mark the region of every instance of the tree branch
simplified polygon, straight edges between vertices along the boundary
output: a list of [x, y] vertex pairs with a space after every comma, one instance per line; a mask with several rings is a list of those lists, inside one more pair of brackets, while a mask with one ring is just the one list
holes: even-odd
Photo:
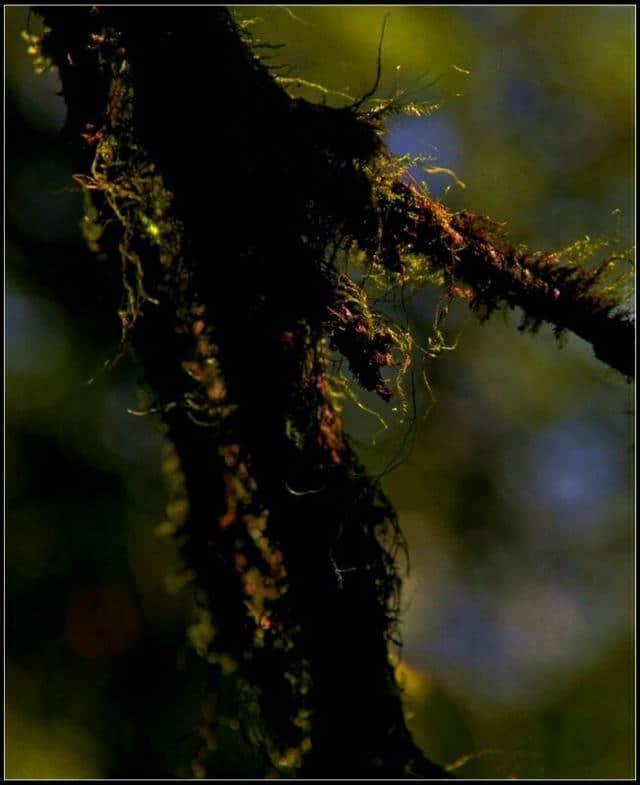
[[397, 181], [391, 188], [394, 198], [385, 205], [382, 244], [387, 253], [386, 264], [401, 270], [403, 253], [425, 254], [434, 266], [444, 271], [451, 291], [469, 300], [471, 307], [485, 319], [502, 304], [522, 308], [526, 317], [521, 329], [546, 322], [554, 326], [556, 334], [568, 329], [592, 345], [597, 358], [628, 377], [633, 377], [635, 370], [635, 323], [614, 293], [602, 291], [601, 280], [617, 260], [609, 257], [591, 271], [581, 266], [564, 264], [561, 253], [533, 254], [509, 242], [502, 227], [490, 219], [467, 212], [453, 214], [438, 201], [421, 195], [414, 187]]

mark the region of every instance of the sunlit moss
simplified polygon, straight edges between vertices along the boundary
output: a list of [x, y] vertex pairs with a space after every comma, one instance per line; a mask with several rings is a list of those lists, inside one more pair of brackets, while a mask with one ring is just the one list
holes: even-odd
[[[35, 34], [31, 34], [23, 30], [21, 34], [24, 41], [28, 44], [27, 48], [27, 52], [33, 59], [33, 65], [35, 73], [39, 75], [50, 69], [53, 64], [52, 59], [44, 55], [42, 51], [42, 37]], [[47, 30], [45, 27], [44, 33], [46, 34]]]

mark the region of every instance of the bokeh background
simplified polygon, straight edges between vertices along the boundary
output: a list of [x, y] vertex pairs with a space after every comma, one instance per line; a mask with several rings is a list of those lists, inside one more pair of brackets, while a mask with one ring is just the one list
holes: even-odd
[[[459, 345], [425, 367], [435, 401], [417, 378], [417, 415], [385, 412], [387, 428], [352, 406], [344, 414], [370, 471], [383, 473], [410, 434], [414, 449], [383, 481], [408, 540], [411, 563], [405, 586], [401, 675], [412, 729], [427, 753], [465, 777], [629, 778], [634, 773], [634, 500], [633, 387], [593, 358], [591, 348], [572, 335], [561, 349], [547, 327], [534, 336], [517, 332], [518, 314], [479, 325], [461, 306], [451, 312], [445, 336]], [[153, 536], [168, 500], [161, 473], [163, 441], [156, 423], [126, 413], [138, 405], [136, 364], [126, 358], [106, 372], [102, 364], [116, 354], [119, 336], [117, 276], [85, 249], [79, 229], [83, 198], [71, 179], [71, 162], [59, 138], [65, 112], [55, 71], [35, 76], [20, 30], [38, 31], [39, 20], [24, 7], [5, 7], [6, 119], [5, 415], [6, 457], [5, 598], [6, 776], [19, 778], [154, 777], [186, 772], [207, 673], [184, 641], [191, 601], [170, 576], [179, 568], [174, 548]], [[407, 89], [413, 99], [441, 104], [429, 117], [398, 117], [389, 122], [388, 142], [393, 152], [430, 155], [433, 165], [453, 169], [466, 188], [444, 173], [427, 176], [429, 187], [455, 210], [464, 207], [507, 221], [511, 237], [536, 249], [562, 248], [587, 234], [633, 243], [635, 9], [631, 7], [240, 7], [235, 11], [242, 19], [257, 17], [252, 29], [257, 39], [285, 47], [260, 50], [282, 74], [359, 97], [372, 87], [383, 15], [390, 11], [384, 39], [379, 98]], [[413, 328], [425, 341], [430, 334], [436, 294], [426, 291], [407, 305]], [[243, 775], [231, 735], [216, 773]], [[313, 88], [290, 86], [306, 97], [339, 105], [346, 99]]]

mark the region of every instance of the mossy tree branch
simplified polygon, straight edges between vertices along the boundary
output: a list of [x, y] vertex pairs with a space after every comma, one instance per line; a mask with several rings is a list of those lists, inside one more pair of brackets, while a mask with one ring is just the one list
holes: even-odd
[[[338, 269], [339, 254], [357, 246], [390, 284], [404, 285], [407, 255], [420, 254], [445, 272], [446, 287], [471, 286], [472, 305], [493, 308], [499, 299], [584, 336], [608, 359], [619, 329], [627, 341], [626, 321], [595, 296], [587, 279], [559, 272], [550, 259], [534, 261], [499, 244], [496, 229], [466, 214], [454, 215], [406, 185], [382, 141], [383, 128], [376, 114], [319, 106], [289, 96], [253, 55], [225, 8], [72, 8], [37, 9], [48, 28], [40, 47], [60, 71], [68, 114], [65, 132], [77, 156], [76, 180], [88, 196], [85, 231], [90, 243], [120, 262], [124, 295], [120, 312], [124, 342], [138, 356], [173, 448], [168, 470], [174, 497], [164, 529], [180, 540], [188, 580], [194, 583], [204, 612], [189, 636], [211, 663], [212, 689], [230, 682], [236, 686], [244, 735], [264, 757], [264, 771], [295, 772], [304, 777], [446, 777], [446, 771], [426, 759], [411, 739], [403, 714], [401, 695], [387, 651], [397, 621], [399, 582], [397, 557], [403, 545], [395, 514], [376, 481], [365, 476], [344, 432], [328, 355], [331, 345], [346, 357], [360, 385], [388, 399], [392, 395], [381, 369], [395, 365], [404, 337], [369, 308], [363, 287]], [[208, 751], [204, 746], [193, 772], [200, 773]], [[204, 735], [209, 748], [215, 747], [214, 728]], [[627, 361], [611, 362], [627, 373]]]
[[385, 264], [392, 269], [402, 269], [402, 255], [408, 253], [427, 255], [438, 269], [443, 269], [452, 292], [469, 300], [472, 308], [485, 319], [502, 304], [521, 308], [526, 316], [521, 328], [536, 327], [542, 322], [552, 324], [557, 335], [568, 329], [589, 343], [599, 359], [628, 377], [634, 377], [635, 324], [629, 313], [621, 307], [620, 296], [614, 286], [608, 291], [600, 283], [620, 261], [630, 260], [628, 254], [613, 254], [591, 269], [564, 262], [562, 253], [534, 253], [510, 243], [502, 226], [488, 218], [468, 212], [451, 213], [439, 202], [421, 194], [409, 184], [397, 181], [391, 188], [393, 196], [387, 203], [381, 248], [386, 249]]

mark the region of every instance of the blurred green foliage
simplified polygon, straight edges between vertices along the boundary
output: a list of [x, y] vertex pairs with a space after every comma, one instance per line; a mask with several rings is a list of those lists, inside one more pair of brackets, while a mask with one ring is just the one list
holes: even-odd
[[[559, 350], [549, 330], [523, 336], [498, 317], [480, 329], [460, 305], [450, 316], [447, 338], [459, 346], [425, 368], [435, 402], [417, 375], [415, 415], [387, 418], [388, 429], [353, 406], [346, 420], [371, 471], [381, 473], [408, 440], [414, 449], [384, 481], [409, 542], [411, 569], [405, 588], [404, 647], [400, 669], [414, 733], [429, 755], [468, 777], [630, 777], [633, 772], [633, 513], [632, 388], [593, 359], [590, 348], [573, 337]], [[58, 132], [65, 116], [54, 72], [35, 77], [19, 31], [38, 22], [24, 7], [9, 7], [6, 12], [7, 263], [6, 268], [6, 775], [15, 778], [151, 777], [186, 772], [199, 722], [206, 668], [189, 649], [184, 631], [190, 617], [189, 597], [166, 592], [166, 576], [177, 568], [175, 552], [152, 535], [168, 501], [160, 473], [162, 438], [149, 418], [130, 418], [125, 409], [138, 408], [135, 363], [125, 359], [108, 372], [100, 369], [118, 351], [118, 277], [86, 249], [78, 226], [83, 204]], [[452, 169], [467, 186], [464, 190], [445, 174], [427, 175], [428, 185], [454, 209], [464, 206], [507, 222], [512, 237], [537, 249], [563, 247], [584, 235], [620, 232], [623, 245], [633, 242], [634, 12], [631, 7], [237, 7], [259, 43], [287, 45], [256, 50], [281, 74], [359, 98], [373, 85], [382, 20], [390, 12], [382, 48], [381, 98], [400, 92], [441, 105], [430, 117], [393, 119], [387, 137], [393, 151], [429, 154], [435, 166]], [[413, 329], [427, 341], [437, 292], [426, 291], [406, 305]], [[231, 723], [214, 777], [244, 774]], [[347, 99], [290, 82], [287, 88], [310, 99], [342, 105]]]

